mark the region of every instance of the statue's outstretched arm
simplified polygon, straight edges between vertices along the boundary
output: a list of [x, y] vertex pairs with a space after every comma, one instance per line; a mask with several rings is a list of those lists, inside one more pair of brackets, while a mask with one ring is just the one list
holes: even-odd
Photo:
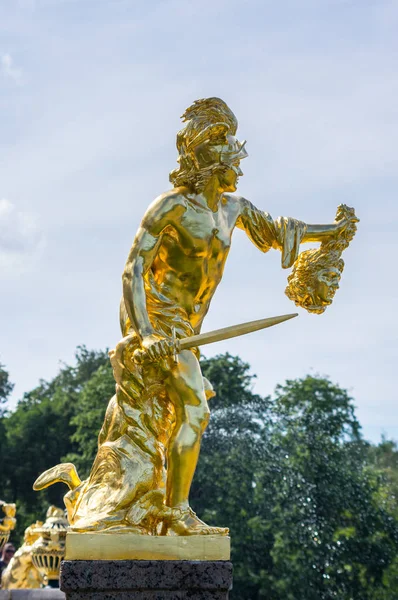
[[281, 264], [283, 268], [288, 268], [293, 264], [297, 257], [299, 251], [299, 247], [303, 240], [307, 230], [307, 226], [304, 222], [288, 217], [280, 217], [275, 220], [267, 213], [260, 210], [244, 198], [239, 198], [239, 214], [236, 223], [237, 227], [243, 229], [254, 244], [263, 252], [267, 252], [271, 247], [280, 250], [282, 254]]
[[237, 198], [238, 204], [238, 214], [236, 222], [236, 226], [244, 231], [255, 246], [263, 252], [267, 252], [270, 248], [274, 247], [277, 242], [277, 228], [275, 222], [269, 214], [256, 208], [251, 202], [243, 198]]
[[243, 198], [239, 198], [239, 215], [236, 223], [237, 227], [243, 229], [254, 244], [261, 250], [265, 252], [272, 247], [282, 251], [282, 268], [290, 268], [298, 256], [300, 244], [308, 242], [321, 242], [338, 237], [347, 225], [346, 219], [330, 224], [311, 225], [290, 217], [279, 217], [275, 220], [267, 213], [260, 210]]
[[302, 240], [303, 243], [308, 242], [320, 242], [337, 237], [339, 233], [343, 231], [347, 224], [344, 220], [330, 224], [312, 224], [314, 225], [307, 224], [306, 228], [306, 232]]

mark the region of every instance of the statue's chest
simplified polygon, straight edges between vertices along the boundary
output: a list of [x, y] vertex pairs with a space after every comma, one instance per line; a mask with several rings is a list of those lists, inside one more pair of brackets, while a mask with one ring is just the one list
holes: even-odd
[[197, 255], [204, 255], [209, 256], [213, 254], [228, 251], [231, 241], [232, 228], [228, 225], [228, 220], [221, 210], [214, 213], [208, 210], [204, 210], [199, 207], [197, 208], [189, 208], [184, 215], [181, 221], [178, 233], [180, 243], [185, 252]]

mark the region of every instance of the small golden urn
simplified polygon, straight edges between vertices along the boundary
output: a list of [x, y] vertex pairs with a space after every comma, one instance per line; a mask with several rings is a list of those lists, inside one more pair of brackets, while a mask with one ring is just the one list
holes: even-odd
[[54, 506], [50, 506], [46, 515], [46, 521], [39, 530], [40, 536], [32, 546], [32, 561], [34, 565], [45, 579], [50, 587], [58, 587], [59, 574], [61, 562], [65, 554], [65, 543], [68, 526], [68, 522], [64, 515], [64, 511]]

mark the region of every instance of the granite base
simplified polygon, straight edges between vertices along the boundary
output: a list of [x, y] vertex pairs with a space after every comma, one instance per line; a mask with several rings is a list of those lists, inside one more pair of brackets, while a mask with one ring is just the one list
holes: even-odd
[[232, 563], [228, 561], [187, 561], [123, 560], [64, 560], [61, 565], [60, 588], [66, 593], [66, 600], [203, 600], [224, 600], [228, 598], [229, 591], [232, 587]]

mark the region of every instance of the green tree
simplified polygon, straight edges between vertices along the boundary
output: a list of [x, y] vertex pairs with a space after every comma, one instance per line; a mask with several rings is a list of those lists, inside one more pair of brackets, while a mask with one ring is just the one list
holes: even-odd
[[260, 586], [259, 597], [292, 600], [325, 600], [335, 598], [342, 600], [371, 600], [384, 585], [383, 578], [387, 567], [393, 561], [398, 549], [398, 528], [387, 504], [381, 500], [380, 494], [382, 483], [377, 473], [369, 468], [367, 462], [367, 447], [360, 435], [360, 427], [355, 415], [353, 402], [345, 390], [323, 378], [309, 376], [277, 387], [274, 406], [275, 422], [272, 436], [274, 448], [280, 447], [278, 476], [274, 482], [274, 493], [271, 506], [264, 504], [261, 484], [257, 486], [258, 502], [262, 503], [261, 514], [269, 513], [268, 526], [272, 531], [274, 539], [271, 550], [272, 568], [266, 571]]
[[[380, 488], [378, 502], [389, 505], [389, 511], [398, 519], [398, 445], [396, 441], [389, 439], [383, 436], [381, 442], [377, 445], [368, 444], [368, 458], [371, 469], [376, 471], [381, 479], [382, 485]], [[384, 590], [380, 590], [374, 595], [374, 600], [398, 600], [398, 556], [396, 556], [390, 566], [384, 571], [383, 578]]]
[[108, 403], [115, 392], [115, 383], [111, 366], [109, 362], [99, 367], [92, 375], [80, 392], [77, 404], [77, 411], [71, 420], [71, 424], [74, 428], [74, 432], [71, 437], [71, 441], [74, 447], [74, 451], [67, 454], [64, 458], [65, 461], [73, 462], [78, 470], [79, 474], [82, 479], [88, 476], [97, 451], [97, 444], [98, 434], [101, 428]]
[[[234, 589], [230, 598], [237, 600], [398, 600], [398, 546], [397, 511], [398, 454], [396, 443], [384, 440], [377, 448], [363, 441], [352, 401], [347, 392], [325, 378], [307, 377], [278, 386], [273, 398], [264, 398], [253, 392], [254, 377], [248, 365], [239, 358], [227, 354], [202, 360], [202, 370], [212, 383], [217, 395], [209, 401], [212, 416], [205, 434], [191, 495], [192, 506], [207, 523], [230, 527], [234, 568]], [[114, 391], [114, 382], [107, 354], [79, 348], [74, 366], [65, 366], [51, 382], [42, 382], [19, 402], [15, 412], [3, 414], [8, 459], [1, 471], [1, 489], [4, 497], [17, 500], [19, 533], [32, 521], [43, 516], [49, 502], [61, 506], [66, 487], [59, 485], [39, 493], [32, 492], [32, 483], [40, 472], [67, 458], [77, 465], [82, 477], [87, 476], [96, 452], [98, 434], [107, 404]]]
[[5, 404], [9, 396], [12, 391], [14, 386], [9, 380], [9, 375], [4, 366], [0, 362], [0, 418], [4, 414], [5, 410]]
[[234, 567], [234, 589], [230, 597], [237, 599], [304, 600], [324, 600], [335, 598], [342, 600], [368, 600], [386, 592], [386, 574], [397, 553], [397, 523], [383, 497], [382, 482], [377, 471], [369, 467], [367, 456], [368, 445], [362, 440], [352, 401], [346, 392], [325, 378], [311, 377], [288, 382], [277, 388], [274, 400], [261, 398], [251, 391], [252, 378], [249, 373], [249, 366], [236, 358], [226, 355], [203, 362], [203, 369], [219, 395], [211, 401], [212, 416], [209, 427], [205, 434], [192, 492], [192, 503], [202, 518], [211, 523], [230, 526]]
[[368, 459], [371, 466], [378, 471], [385, 481], [385, 488], [384, 499], [389, 501], [391, 509], [398, 518], [398, 445], [396, 441], [388, 439], [384, 435], [378, 445], [368, 444]]
[[90, 351], [83, 347], [79, 347], [76, 353], [76, 366], [64, 365], [57, 376], [50, 382], [41, 381], [38, 387], [26, 394], [18, 403], [15, 411], [9, 414], [4, 421], [7, 450], [7, 460], [3, 462], [1, 480], [2, 493], [8, 500], [17, 502], [18, 514], [16, 536], [21, 536], [25, 527], [37, 519], [43, 517], [49, 504], [63, 506], [64, 485], [58, 484], [38, 493], [33, 491], [32, 484], [40, 473], [61, 461], [63, 456], [78, 449], [72, 438], [77, 428], [73, 423], [73, 418], [79, 410], [79, 398], [86, 383], [98, 369], [108, 361], [107, 353]]
[[[7, 459], [8, 455], [8, 451], [6, 431], [6, 415], [7, 417], [6, 404], [7, 400], [13, 389], [13, 385], [9, 379], [9, 375], [4, 366], [0, 362], [0, 455], [2, 458], [3, 466], [4, 468], [4, 463]], [[4, 483], [4, 469], [0, 469], [0, 499], [6, 500], [6, 491]]]
[[234, 589], [231, 598], [247, 598], [254, 599], [258, 597], [258, 586], [257, 575], [261, 570], [270, 568], [270, 556], [268, 551], [271, 542], [267, 531], [262, 528], [263, 516], [259, 514], [256, 502], [256, 478], [259, 471], [270, 481], [264, 493], [273, 493], [271, 485], [277, 463], [272, 457], [272, 444], [269, 436], [272, 429], [272, 415], [270, 399], [254, 394], [252, 390], [254, 376], [250, 374], [250, 366], [239, 358], [226, 354], [202, 361], [202, 371], [214, 386], [217, 395], [209, 401], [211, 416], [209, 425], [204, 435], [201, 453], [191, 492], [192, 505], [201, 517], [210, 524], [229, 527], [232, 541], [232, 558], [234, 565]]

